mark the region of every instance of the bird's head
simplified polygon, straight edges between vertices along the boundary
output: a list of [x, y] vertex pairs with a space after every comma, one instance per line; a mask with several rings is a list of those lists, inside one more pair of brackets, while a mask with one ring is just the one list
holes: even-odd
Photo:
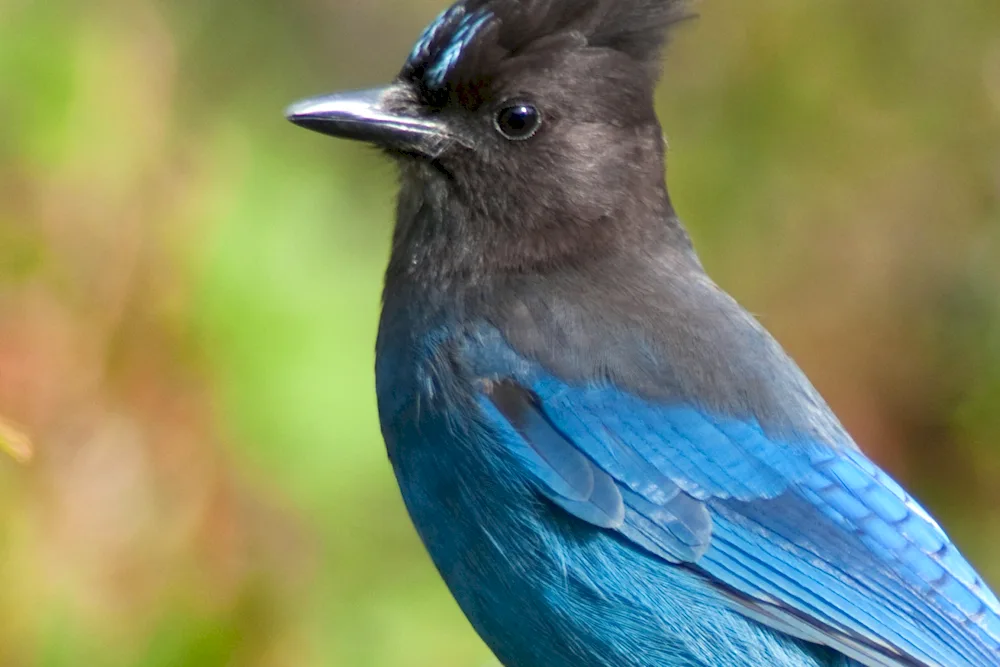
[[[292, 105], [286, 115], [293, 123], [325, 134], [373, 143], [399, 159], [403, 172], [396, 251], [415, 255], [434, 238], [447, 242], [456, 263], [494, 263], [516, 269], [613, 245], [625, 220], [654, 217], [662, 221], [671, 214], [663, 180], [663, 136], [654, 111], [653, 94], [668, 27], [687, 16], [683, 0], [461, 0], [442, 13], [421, 35], [396, 80], [383, 88], [311, 98]], [[455, 258], [461, 248], [471, 248], [466, 259]]]

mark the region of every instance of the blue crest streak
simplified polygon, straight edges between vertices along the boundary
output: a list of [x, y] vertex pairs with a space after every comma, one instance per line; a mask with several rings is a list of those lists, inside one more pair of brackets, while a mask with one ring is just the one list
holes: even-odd
[[445, 29], [463, 16], [465, 12], [465, 5], [457, 4], [441, 12], [438, 16], [424, 31], [416, 43], [407, 61], [408, 65], [416, 65], [430, 57], [430, 48], [432, 44]]
[[[425, 82], [432, 87], [439, 87], [443, 85], [449, 73], [455, 66], [468, 45], [475, 39], [480, 30], [492, 20], [492, 15], [487, 9], [481, 9], [462, 18], [450, 40], [442, 47], [425, 73]], [[450, 17], [446, 16], [443, 23], [437, 20], [430, 30], [431, 33], [425, 45], [423, 37], [417, 45], [418, 49], [426, 50], [434, 40], [442, 27], [449, 24], [454, 20], [454, 16]]]

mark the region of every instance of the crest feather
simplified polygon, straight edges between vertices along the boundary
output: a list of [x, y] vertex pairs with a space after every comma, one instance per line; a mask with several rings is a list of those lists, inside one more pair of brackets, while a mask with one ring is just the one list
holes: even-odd
[[425, 31], [416, 44], [401, 73], [402, 78], [418, 82], [428, 90], [444, 89], [455, 83], [486, 75], [506, 58], [541, 48], [605, 48], [624, 53], [642, 65], [656, 67], [670, 26], [690, 17], [687, 0], [460, 0], [442, 13]]

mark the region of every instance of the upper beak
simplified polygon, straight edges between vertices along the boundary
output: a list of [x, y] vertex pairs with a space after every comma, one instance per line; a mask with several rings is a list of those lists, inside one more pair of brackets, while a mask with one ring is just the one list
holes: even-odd
[[299, 126], [332, 136], [369, 142], [389, 149], [424, 154], [436, 158], [453, 139], [444, 123], [430, 117], [391, 108], [393, 100], [407, 99], [397, 84], [382, 88], [335, 94], [306, 99], [295, 103], [286, 109], [286, 118]]

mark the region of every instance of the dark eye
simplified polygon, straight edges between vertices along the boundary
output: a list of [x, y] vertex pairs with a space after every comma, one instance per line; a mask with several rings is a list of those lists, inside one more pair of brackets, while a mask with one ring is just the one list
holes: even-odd
[[510, 140], [525, 140], [531, 138], [540, 128], [542, 121], [541, 113], [536, 107], [527, 103], [517, 102], [506, 105], [499, 110], [495, 117], [495, 127], [504, 137]]

